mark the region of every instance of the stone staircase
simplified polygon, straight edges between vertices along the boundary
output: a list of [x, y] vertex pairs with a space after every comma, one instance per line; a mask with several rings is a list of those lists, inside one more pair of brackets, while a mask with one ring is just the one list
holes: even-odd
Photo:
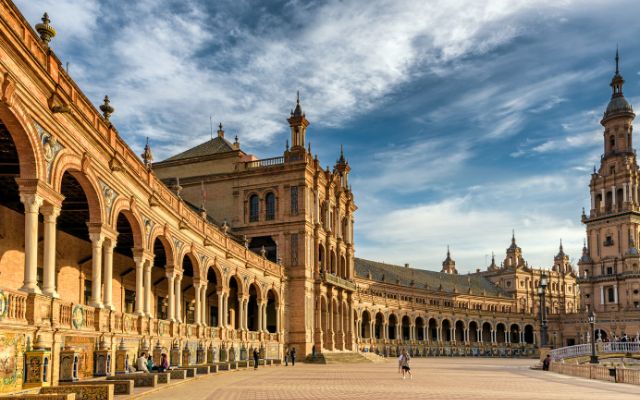
[[384, 358], [373, 353], [364, 353], [344, 351], [336, 351], [334, 352], [325, 352], [316, 355], [314, 360], [310, 355], [305, 359], [305, 363], [324, 364], [351, 363], [374, 363], [387, 362]]

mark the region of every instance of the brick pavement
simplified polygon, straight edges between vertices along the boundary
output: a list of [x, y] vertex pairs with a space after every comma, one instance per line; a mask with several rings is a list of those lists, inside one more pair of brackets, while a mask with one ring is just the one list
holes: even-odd
[[487, 359], [460, 359], [430, 358], [413, 360], [412, 367], [414, 374], [413, 380], [402, 380], [393, 361], [380, 364], [349, 364], [311, 365], [299, 364], [294, 367], [282, 367], [262, 368], [257, 371], [248, 370], [210, 376], [191, 382], [144, 396], [144, 399], [198, 400], [211, 399], [273, 400], [280, 399], [448, 399], [503, 399], [507, 400], [526, 399], [581, 399], [615, 400], [640, 398], [640, 387], [570, 377], [547, 372], [528, 370], [533, 360]]

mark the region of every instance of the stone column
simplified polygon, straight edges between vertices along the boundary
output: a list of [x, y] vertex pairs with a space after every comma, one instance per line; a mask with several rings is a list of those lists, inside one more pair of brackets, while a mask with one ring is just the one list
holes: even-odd
[[200, 293], [202, 285], [200, 281], [199, 280], [195, 281], [195, 279], [193, 283], [194, 293], [195, 308], [194, 313], [194, 324], [199, 325], [201, 324], [201, 318], [202, 314], [201, 307], [201, 297]]
[[56, 290], [56, 286], [55, 282], [56, 278], [56, 220], [60, 213], [60, 208], [52, 205], [46, 205], [41, 208], [44, 219], [44, 243], [43, 266], [43, 286], [42, 290], [44, 294], [58, 299], [59, 295]]
[[244, 301], [244, 329], [248, 331], [248, 308], [249, 298], [245, 298]]
[[239, 330], [244, 330], [245, 328], [245, 315], [246, 317], [244, 299], [242, 296], [238, 296], [238, 301], [239, 305], [238, 309], [240, 314], [238, 320], [240, 325], [236, 328]]
[[167, 316], [169, 321], [175, 321], [175, 272], [171, 271], [166, 273], [168, 284], [168, 309]]
[[144, 296], [143, 287], [143, 283], [144, 265], [145, 261], [142, 256], [134, 256], [135, 268], [136, 285], [135, 304], [135, 314], [141, 316], [139, 315], [144, 315], [144, 308], [143, 301], [144, 303], [143, 294]]
[[20, 290], [30, 293], [42, 293], [37, 283], [37, 261], [38, 239], [38, 214], [43, 201], [41, 197], [35, 194], [22, 194], [21, 192], [20, 197], [21, 201], [24, 205], [25, 211], [25, 259], [24, 280], [23, 285]]
[[182, 280], [182, 275], [177, 275], [174, 283], [175, 287], [175, 302], [176, 300], [175, 309], [175, 317], [177, 322], [182, 323], [182, 284], [181, 286]]
[[151, 306], [151, 273], [153, 265], [151, 260], [147, 260], [144, 265], [144, 312], [147, 317], [152, 317]]
[[258, 304], [258, 327], [257, 331], [262, 331], [263, 323], [263, 304], [261, 300]]
[[89, 305], [95, 308], [102, 308], [102, 255], [102, 245], [104, 238], [104, 234], [95, 232], [90, 234], [90, 238], [92, 243], [92, 289], [90, 303]]
[[228, 302], [228, 293], [224, 293], [223, 300], [223, 310], [224, 318], [222, 323], [225, 328], [229, 326], [229, 321]]
[[224, 311], [224, 292], [220, 291], [217, 292], [218, 300], [218, 321], [217, 326], [219, 327], [223, 327], [227, 324], [224, 323], [225, 312]]
[[104, 278], [104, 290], [103, 297], [104, 307], [111, 310], [115, 310], [113, 303], [113, 292], [112, 288], [113, 268], [113, 251], [116, 244], [115, 239], [108, 238], [105, 242], [103, 246], [103, 250]]
[[280, 325], [281, 317], [281, 307], [279, 303], [276, 310], [276, 332], [279, 333], [280, 333], [281, 329], [281, 323]]
[[207, 300], [207, 284], [203, 283], [201, 290], [201, 321], [202, 325], [207, 326], [211, 325], [207, 322], [208, 307]]

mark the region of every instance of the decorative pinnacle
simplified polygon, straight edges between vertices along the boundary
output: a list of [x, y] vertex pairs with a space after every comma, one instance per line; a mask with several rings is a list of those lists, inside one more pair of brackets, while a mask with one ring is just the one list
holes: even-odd
[[153, 160], [153, 156], [151, 150], [149, 142], [149, 137], [147, 137], [146, 140], [146, 145], [145, 145], [143, 153], [141, 154], [144, 165], [149, 169], [151, 169], [151, 165]]
[[108, 122], [111, 115], [112, 115], [115, 110], [110, 104], [110, 101], [108, 95], [105, 95], [103, 102], [103, 104], [99, 107], [103, 114], [104, 117]]
[[616, 68], [615, 74], [618, 75], [619, 73], [619, 50], [617, 45], [616, 50], [616, 54], [615, 58]]
[[47, 13], [45, 12], [41, 20], [42, 22], [35, 25], [36, 30], [40, 36], [41, 40], [47, 45], [48, 45], [52, 38], [56, 36], [56, 31], [50, 24], [50, 20]]

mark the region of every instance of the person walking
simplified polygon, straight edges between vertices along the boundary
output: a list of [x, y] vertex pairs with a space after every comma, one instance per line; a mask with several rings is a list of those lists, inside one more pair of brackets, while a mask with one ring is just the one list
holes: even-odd
[[295, 348], [292, 348], [291, 353], [290, 355], [291, 359], [292, 366], [295, 366], [296, 352]]
[[409, 375], [410, 379], [412, 379], [412, 375], [410, 365], [410, 360], [411, 358], [405, 349], [402, 352], [401, 361], [402, 375], [403, 373], [402, 379], [405, 379], [407, 374]]
[[259, 359], [259, 354], [258, 350], [254, 348], [253, 353], [254, 365], [254, 369], [258, 369]]

